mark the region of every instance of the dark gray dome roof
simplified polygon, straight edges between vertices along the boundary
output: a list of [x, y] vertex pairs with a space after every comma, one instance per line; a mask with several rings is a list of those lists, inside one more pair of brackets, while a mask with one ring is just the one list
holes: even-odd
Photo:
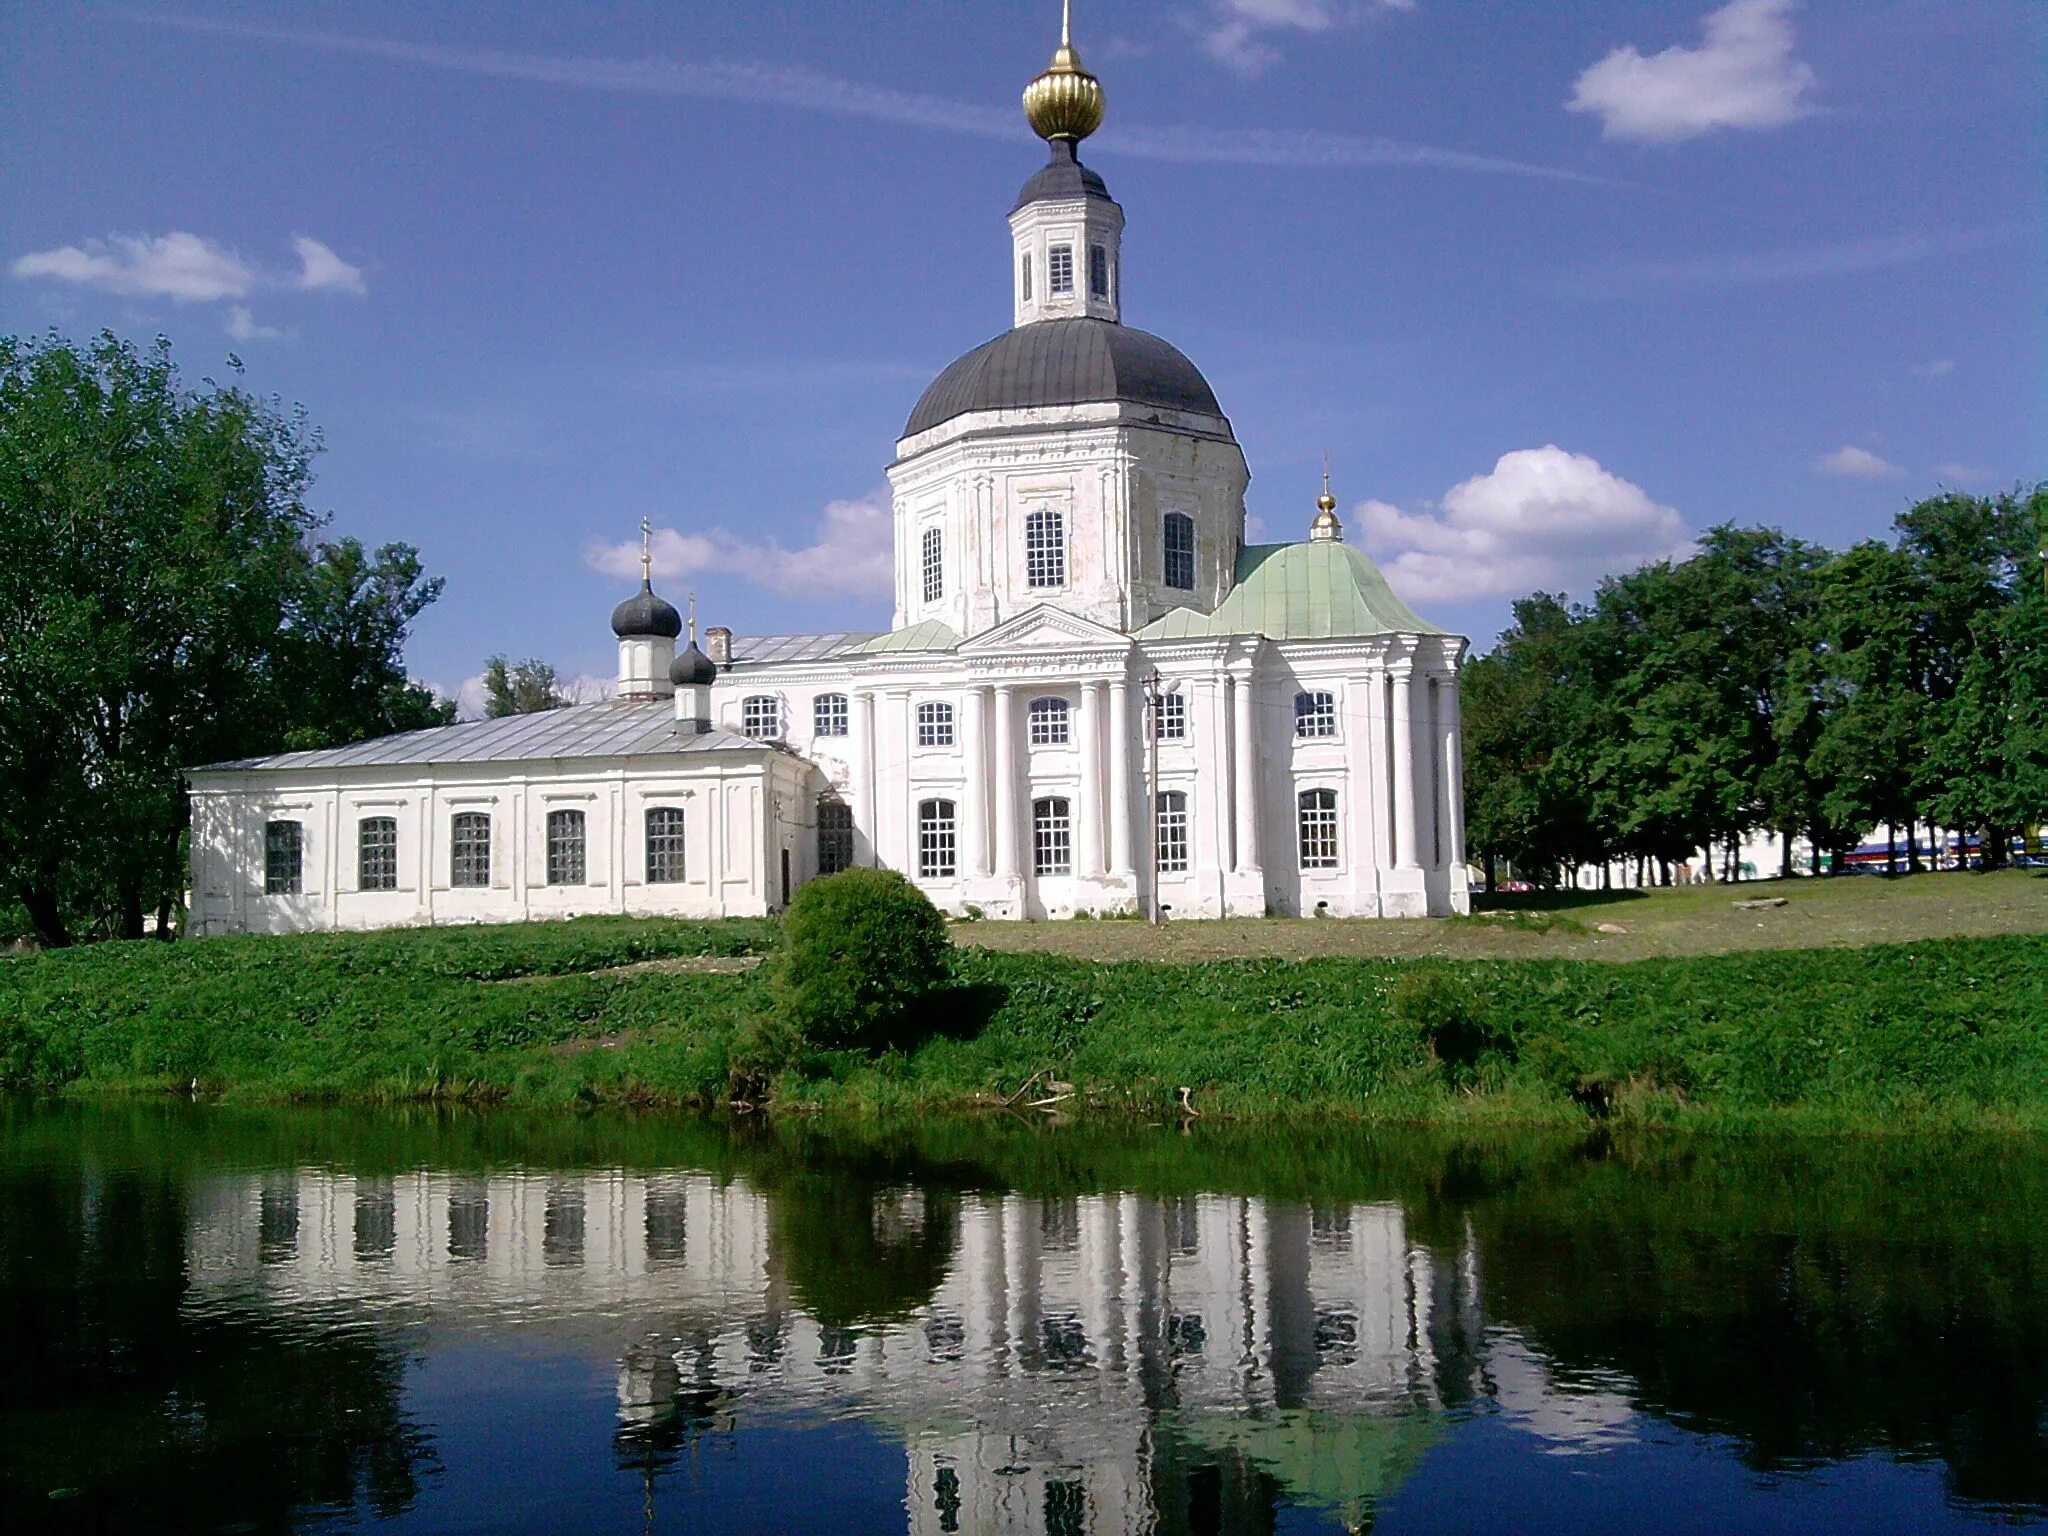
[[1223, 414], [1211, 388], [1195, 365], [1171, 344], [1149, 333], [1098, 318], [1074, 318], [1027, 323], [1008, 331], [959, 358], [935, 379], [913, 409], [901, 435], [911, 437], [968, 412], [1055, 406], [1113, 401], [1218, 416]]
[[1096, 198], [1113, 202], [1101, 174], [1078, 162], [1073, 142], [1063, 139], [1051, 140], [1051, 160], [1023, 185], [1011, 212], [1037, 201], [1067, 201], [1084, 198]]
[[653, 593], [649, 584], [644, 582], [641, 591], [615, 607], [611, 621], [615, 635], [621, 638], [659, 638], [674, 639], [682, 633], [683, 621], [676, 608]]
[[677, 687], [692, 686], [708, 686], [716, 680], [717, 667], [693, 641], [674, 658], [669, 674], [671, 683]]

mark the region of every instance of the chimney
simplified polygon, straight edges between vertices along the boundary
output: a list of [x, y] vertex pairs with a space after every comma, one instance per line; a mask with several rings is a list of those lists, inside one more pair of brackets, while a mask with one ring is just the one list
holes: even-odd
[[705, 651], [711, 661], [720, 668], [731, 664], [733, 631], [727, 626], [710, 626], [705, 632]]

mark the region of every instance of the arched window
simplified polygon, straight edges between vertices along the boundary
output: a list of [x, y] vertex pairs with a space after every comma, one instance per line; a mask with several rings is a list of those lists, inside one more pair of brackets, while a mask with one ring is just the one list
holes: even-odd
[[450, 854], [450, 885], [456, 888], [483, 888], [489, 886], [491, 878], [491, 815], [479, 812], [465, 812], [454, 815], [451, 821]]
[[684, 811], [675, 807], [650, 807], [645, 814], [646, 881], [651, 884], [670, 884], [683, 882], [685, 878], [685, 836]]
[[1027, 709], [1029, 740], [1033, 746], [1056, 746], [1069, 744], [1070, 738], [1070, 705], [1065, 698], [1056, 696], [1033, 699]]
[[816, 696], [813, 706], [814, 721], [813, 734], [818, 737], [846, 737], [849, 733], [849, 706], [847, 694], [829, 693]]
[[1298, 823], [1300, 867], [1305, 870], [1325, 870], [1338, 868], [1338, 820], [1336, 791], [1328, 789], [1310, 789], [1298, 795]]
[[742, 702], [742, 733], [749, 738], [759, 740], [779, 740], [782, 734], [780, 699], [773, 695], [758, 695], [745, 698]]
[[1063, 514], [1053, 510], [1039, 509], [1028, 514], [1025, 520], [1025, 551], [1027, 586], [1036, 589], [1062, 587], [1066, 582], [1066, 568]]
[[829, 875], [851, 867], [853, 862], [854, 824], [851, 808], [841, 800], [821, 800], [818, 805], [817, 836], [817, 862], [819, 875]]
[[917, 746], [922, 747], [952, 747], [955, 742], [955, 712], [952, 704], [940, 702], [919, 703], [916, 712]]
[[932, 526], [923, 530], [921, 552], [923, 601], [928, 604], [939, 602], [943, 595], [943, 535], [940, 527]]
[[1163, 519], [1163, 557], [1165, 585], [1180, 590], [1192, 590], [1195, 585], [1195, 526], [1192, 518], [1182, 513], [1170, 512]]
[[358, 826], [358, 889], [362, 891], [391, 891], [397, 888], [397, 848], [398, 826], [396, 818], [385, 816], [360, 818]]
[[935, 799], [921, 802], [918, 809], [918, 871], [920, 879], [951, 879], [957, 874], [957, 830], [955, 804], [951, 800]]
[[268, 821], [265, 828], [265, 893], [269, 895], [297, 895], [303, 892], [303, 824], [295, 820]]
[[1332, 738], [1337, 735], [1337, 721], [1334, 694], [1327, 691], [1302, 691], [1295, 695], [1295, 734], [1298, 739]]
[[550, 811], [546, 820], [545, 883], [550, 886], [572, 886], [586, 883], [586, 821], [583, 811], [572, 809]]
[[1159, 794], [1157, 804], [1157, 847], [1158, 869], [1163, 873], [1185, 873], [1189, 867], [1189, 820], [1187, 795], [1181, 791], [1164, 791]]
[[1072, 824], [1070, 801], [1059, 796], [1035, 800], [1033, 804], [1033, 838], [1034, 872], [1039, 875], [1065, 875], [1072, 871]]

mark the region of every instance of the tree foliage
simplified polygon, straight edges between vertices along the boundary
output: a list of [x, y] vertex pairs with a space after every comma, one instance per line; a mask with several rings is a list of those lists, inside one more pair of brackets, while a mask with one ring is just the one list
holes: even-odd
[[807, 1044], [827, 1050], [884, 1044], [950, 979], [950, 942], [943, 917], [919, 889], [896, 871], [854, 868], [810, 882], [799, 889], [788, 910], [773, 977], [779, 1017]]
[[555, 709], [569, 702], [553, 665], [536, 659], [510, 663], [504, 654], [488, 657], [483, 675], [485, 698], [484, 713], [487, 718], [500, 718]]
[[46, 944], [63, 944], [79, 932], [140, 936], [152, 909], [165, 932], [184, 882], [185, 769], [291, 745], [326, 745], [447, 718], [439, 706], [404, 674], [400, 653], [410, 621], [440, 593], [406, 545], [390, 545], [369, 556], [353, 541], [314, 545], [319, 519], [306, 504], [319, 438], [304, 418], [229, 385], [184, 386], [164, 340], [143, 350], [107, 334], [82, 347], [56, 337], [0, 339], [0, 778], [0, 882]]
[[2000, 862], [2012, 835], [2048, 819], [2048, 600], [2042, 588], [2043, 549], [2048, 549], [2048, 486], [1987, 498], [1941, 494], [1899, 515], [1895, 542], [1867, 541], [1837, 554], [1770, 528], [1714, 527], [1688, 561], [1658, 563], [1603, 582], [1589, 606], [1541, 593], [1515, 604], [1514, 622], [1493, 652], [1470, 663], [1463, 683], [1470, 843], [1491, 871], [1504, 858], [1540, 882], [1562, 880], [1573, 866], [1631, 859], [1668, 863], [1764, 829], [1839, 854], [1881, 824], [1905, 829], [1929, 822], [1981, 836], [1987, 864]]

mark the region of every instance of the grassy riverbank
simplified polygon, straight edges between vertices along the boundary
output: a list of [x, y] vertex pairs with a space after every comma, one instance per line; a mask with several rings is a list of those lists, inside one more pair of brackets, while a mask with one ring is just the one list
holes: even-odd
[[[2013, 935], [1840, 949], [1683, 956], [1626, 963], [1540, 958], [1405, 961], [1347, 957], [1118, 964], [963, 947], [956, 955], [959, 982], [916, 1043], [882, 1056], [818, 1055], [775, 1085], [777, 1107], [874, 1114], [1061, 1098], [1056, 1110], [1109, 1109], [1173, 1119], [1183, 1084], [1206, 1115], [1329, 1114], [1449, 1124], [1618, 1122], [1863, 1129], [1912, 1123], [2048, 1126], [2048, 937]], [[0, 1083], [80, 1092], [189, 1089], [260, 1098], [497, 1099], [537, 1104], [718, 1102], [727, 1094], [735, 1034], [769, 1007], [765, 977], [745, 964], [774, 942], [768, 923], [691, 924], [606, 919], [530, 927], [107, 946], [0, 962]]]

